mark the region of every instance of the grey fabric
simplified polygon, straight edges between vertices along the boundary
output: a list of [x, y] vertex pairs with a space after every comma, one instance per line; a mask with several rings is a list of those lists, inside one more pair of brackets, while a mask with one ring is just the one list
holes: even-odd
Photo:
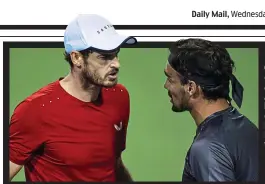
[[254, 124], [243, 115], [238, 112], [235, 108], [229, 107], [228, 109], [216, 113], [207, 118], [198, 128], [193, 142], [187, 154], [185, 162], [185, 167], [183, 173], [182, 181], [258, 181], [258, 167], [259, 163], [258, 156], [258, 129]]

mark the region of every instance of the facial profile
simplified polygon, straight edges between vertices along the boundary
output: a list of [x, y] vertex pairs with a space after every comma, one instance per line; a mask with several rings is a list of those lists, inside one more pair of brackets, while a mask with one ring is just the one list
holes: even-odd
[[182, 85], [181, 83], [180, 74], [173, 69], [170, 65], [171, 64], [167, 64], [165, 69], [164, 72], [167, 78], [165, 84], [164, 83], [164, 87], [168, 92], [168, 96], [170, 97], [170, 101], [172, 104], [172, 110], [175, 112], [183, 112], [189, 110], [189, 101], [190, 95], [186, 92], [187, 87], [186, 85]]
[[234, 62], [231, 58], [227, 50], [216, 44], [206, 40], [200, 39], [184, 39], [176, 41], [169, 49], [170, 53], [168, 57], [168, 64], [165, 70], [165, 73], [168, 78], [164, 87], [167, 89], [170, 96], [172, 98], [173, 110], [179, 112], [187, 110], [191, 111], [195, 104], [209, 103], [214, 102], [219, 99], [224, 99], [230, 102], [232, 100], [229, 96], [229, 86], [230, 78], [232, 75], [234, 66]]
[[88, 88], [91, 84], [94, 85], [104, 87], [112, 87], [116, 85], [118, 81], [118, 76], [120, 65], [118, 58], [118, 54], [119, 50], [114, 52], [109, 53], [105, 53], [93, 52], [89, 53], [88, 57], [83, 57], [79, 58], [79, 61], [73, 61], [73, 63], [78, 69], [79, 76], [83, 84], [83, 88]]

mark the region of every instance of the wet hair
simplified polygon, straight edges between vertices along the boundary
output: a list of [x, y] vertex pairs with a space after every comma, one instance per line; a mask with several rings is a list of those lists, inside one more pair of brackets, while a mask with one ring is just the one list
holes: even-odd
[[224, 98], [230, 101], [229, 92], [230, 92], [229, 87], [230, 76], [232, 75], [234, 67], [235, 67], [234, 62], [231, 58], [227, 50], [219, 45], [207, 40], [201, 39], [183, 39], [175, 42], [169, 50], [170, 50], [169, 62], [174, 69], [181, 75], [180, 79], [182, 84], [183, 85], [187, 84], [189, 80], [191, 80], [201, 87], [203, 94], [205, 99], [210, 100], [216, 100], [220, 98]]

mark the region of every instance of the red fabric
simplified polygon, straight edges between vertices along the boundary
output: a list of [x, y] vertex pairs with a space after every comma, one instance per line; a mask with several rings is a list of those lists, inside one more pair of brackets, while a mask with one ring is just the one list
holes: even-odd
[[[103, 88], [102, 93], [103, 101], [102, 105], [97, 105], [90, 103], [83, 102], [66, 93], [60, 85], [58, 80], [39, 90], [26, 99], [17, 106], [12, 116], [10, 126], [10, 141], [9, 145], [10, 161], [19, 165], [25, 165], [26, 181], [33, 181], [115, 181], [115, 163], [116, 159], [125, 148], [126, 142], [126, 134], [130, 111], [129, 98], [129, 94], [125, 87], [119, 84], [112, 88]], [[122, 127], [121, 131], [115, 130]]]

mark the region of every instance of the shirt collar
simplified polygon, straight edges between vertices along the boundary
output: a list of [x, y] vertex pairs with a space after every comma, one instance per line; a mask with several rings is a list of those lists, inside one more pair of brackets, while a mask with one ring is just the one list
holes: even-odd
[[216, 112], [207, 117], [197, 128], [196, 133], [197, 136], [203, 129], [205, 129], [211, 120], [225, 113], [233, 110], [235, 108], [231, 106], [229, 106], [229, 107], [223, 110], [219, 111]]

